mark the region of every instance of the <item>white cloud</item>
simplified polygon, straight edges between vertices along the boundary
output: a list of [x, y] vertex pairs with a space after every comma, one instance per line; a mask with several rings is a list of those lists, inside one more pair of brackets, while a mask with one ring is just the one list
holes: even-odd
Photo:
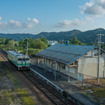
[[[38, 24], [39, 22], [36, 18], [30, 19], [32, 18], [27, 18], [25, 22], [15, 21], [16, 20], [11, 20], [7, 22], [0, 22], [0, 28], [6, 28], [11, 29], [16, 28], [14, 29], [25, 28], [32, 28]], [[0, 20], [2, 20], [2, 17], [0, 17]]]
[[2, 18], [0, 15], [0, 20], [1, 22]]
[[105, 15], [105, 0], [91, 0], [90, 2], [86, 2], [85, 5], [82, 6], [82, 11], [81, 12], [85, 14], [93, 15], [100, 16]]
[[65, 20], [56, 24], [56, 27], [63, 28], [72, 28], [70, 27], [74, 28], [73, 27], [81, 26], [85, 24], [86, 24], [87, 20], [83, 20], [76, 19], [72, 20]]
[[27, 21], [30, 21], [32, 19], [28, 18], [27, 17]]
[[27, 19], [27, 23], [24, 25], [28, 28], [31, 28], [35, 26], [35, 25], [39, 23], [39, 21], [35, 18], [32, 19], [28, 18]]

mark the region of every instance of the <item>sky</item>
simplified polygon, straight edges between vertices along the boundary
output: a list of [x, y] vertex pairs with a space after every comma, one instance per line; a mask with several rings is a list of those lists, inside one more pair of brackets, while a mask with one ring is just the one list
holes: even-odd
[[37, 34], [41, 32], [52, 32], [69, 31], [75, 29], [79, 30], [84, 31], [90, 30], [98, 28], [105, 28], [105, 0], [0, 0], [0, 33], [28, 33]]

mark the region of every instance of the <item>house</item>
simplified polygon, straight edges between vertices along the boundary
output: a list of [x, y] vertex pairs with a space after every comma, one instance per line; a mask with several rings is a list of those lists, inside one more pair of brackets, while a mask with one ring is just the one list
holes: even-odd
[[[48, 69], [48, 70], [53, 72], [54, 71], [62, 73], [69, 77], [71, 77], [77, 79], [81, 81], [84, 79], [97, 78], [98, 62], [98, 48], [95, 46], [80, 45], [76, 45], [60, 44], [56, 44], [36, 54], [36, 62], [37, 66]], [[105, 53], [101, 48], [100, 54], [99, 71], [99, 77], [101, 78], [105, 78]]]
[[48, 41], [48, 44], [53, 45], [57, 44], [59, 42], [55, 41]]

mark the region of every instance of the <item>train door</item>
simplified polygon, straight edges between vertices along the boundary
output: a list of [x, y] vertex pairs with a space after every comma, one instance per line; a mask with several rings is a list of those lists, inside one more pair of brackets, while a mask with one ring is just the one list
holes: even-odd
[[22, 62], [22, 58], [18, 58], [17, 64], [18, 68], [21, 68], [22, 64], [23, 60]]
[[29, 58], [26, 58], [26, 66], [29, 66], [30, 63]]
[[23, 58], [22, 66], [25, 67], [26, 65], [26, 60], [27, 59]]

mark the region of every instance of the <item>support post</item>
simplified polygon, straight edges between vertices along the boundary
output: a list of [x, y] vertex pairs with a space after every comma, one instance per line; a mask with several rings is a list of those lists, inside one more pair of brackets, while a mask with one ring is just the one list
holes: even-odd
[[69, 73], [70, 75], [69, 70], [69, 65], [68, 67], [68, 82], [70, 82], [70, 78]]
[[55, 81], [56, 79], [56, 69], [55, 71]]
[[55, 74], [54, 72], [55, 76], [54, 80], [56, 80], [56, 71], [55, 67], [56, 61], [53, 61], [54, 68], [53, 66], [53, 68], [55, 72]]

